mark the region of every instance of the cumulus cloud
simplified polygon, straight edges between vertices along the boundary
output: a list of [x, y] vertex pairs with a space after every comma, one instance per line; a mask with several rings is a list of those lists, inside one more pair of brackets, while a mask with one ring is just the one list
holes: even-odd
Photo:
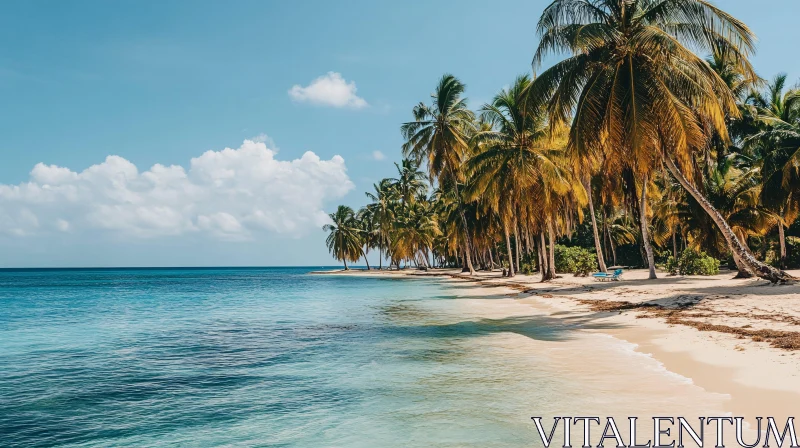
[[0, 233], [14, 236], [85, 231], [107, 231], [134, 237], [155, 237], [193, 233], [204, 233], [223, 240], [246, 240], [259, 231], [298, 235], [324, 224], [328, 219], [323, 210], [324, 203], [341, 197], [353, 188], [343, 158], [338, 155], [324, 161], [311, 151], [294, 160], [277, 160], [276, 151], [267, 147], [268, 137], [247, 140], [237, 149], [210, 150], [190, 160], [188, 167], [156, 164], [142, 173], [132, 162], [112, 154], [102, 162], [79, 172], [63, 167], [39, 163], [30, 171], [30, 181], [15, 185], [0, 184]]
[[372, 156], [374, 160], [379, 161], [380, 161], [384, 160], [386, 156], [381, 151], [377, 150], [376, 150], [372, 152]]
[[294, 85], [288, 92], [292, 99], [299, 102], [306, 102], [319, 105], [341, 108], [347, 108], [360, 109], [368, 106], [367, 102], [356, 94], [357, 90], [356, 85], [354, 81], [347, 82], [340, 73], [332, 72], [328, 72], [327, 74], [319, 77], [314, 80], [307, 86]]

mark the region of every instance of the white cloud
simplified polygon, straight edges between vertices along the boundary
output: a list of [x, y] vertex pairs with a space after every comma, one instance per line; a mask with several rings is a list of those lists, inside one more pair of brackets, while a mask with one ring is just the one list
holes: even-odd
[[307, 86], [294, 85], [288, 92], [292, 99], [299, 102], [308, 102], [314, 104], [342, 108], [349, 108], [360, 109], [368, 106], [367, 102], [356, 94], [357, 90], [356, 85], [354, 81], [347, 82], [340, 73], [332, 72], [328, 72], [327, 74], [319, 77], [314, 80]]
[[387, 157], [381, 151], [377, 150], [376, 150], [372, 152], [372, 156], [374, 160], [379, 161], [381, 161], [385, 159]]
[[344, 159], [338, 155], [325, 161], [309, 150], [298, 159], [283, 161], [275, 158], [277, 152], [267, 146], [268, 137], [262, 136], [255, 140], [247, 140], [237, 149], [226, 148], [220, 151], [208, 151], [190, 160], [189, 167], [156, 165], [143, 172], [126, 159], [111, 154], [104, 161], [79, 172], [53, 165], [37, 164], [30, 173], [30, 181], [15, 185], [0, 184], [0, 234], [24, 236], [53, 232], [105, 231], [132, 237], [153, 237], [199, 233], [225, 240], [251, 239], [257, 232], [272, 232], [295, 236], [328, 222], [323, 207], [326, 202], [340, 198], [354, 187], [347, 174]]
[[70, 226], [69, 222], [63, 219], [57, 219], [55, 223], [57, 229], [63, 232], [65, 232], [69, 231], [70, 227]]
[[269, 148], [275, 152], [278, 152], [279, 149], [271, 137], [264, 133], [261, 133], [256, 136], [249, 139], [250, 140], [259, 143], [263, 143]]

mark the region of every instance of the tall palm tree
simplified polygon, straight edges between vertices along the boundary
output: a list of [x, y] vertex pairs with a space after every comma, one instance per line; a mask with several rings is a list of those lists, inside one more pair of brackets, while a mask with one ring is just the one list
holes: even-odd
[[473, 138], [480, 148], [478, 153], [467, 162], [467, 171], [471, 179], [466, 196], [472, 199], [482, 196], [496, 212], [502, 222], [509, 260], [510, 276], [514, 276], [514, 263], [510, 238], [510, 229], [514, 229], [515, 241], [520, 241], [517, 215], [527, 192], [537, 184], [544, 186], [543, 191], [557, 195], [566, 193], [575, 186], [569, 182], [568, 175], [551, 158], [558, 153], [547, 145], [554, 143], [550, 138], [544, 115], [534, 113], [523, 105], [523, 94], [531, 82], [527, 75], [518, 77], [512, 86], [496, 95], [491, 104], [483, 105], [481, 118], [493, 124], [495, 128], [478, 132]]
[[[754, 36], [745, 24], [704, 0], [554, 0], [544, 11], [537, 25], [541, 40], [533, 59], [533, 67], [538, 67], [546, 54], [567, 52], [572, 55], [541, 73], [528, 91], [531, 105], [547, 105], [551, 123], [565, 123], [573, 116], [569, 142], [571, 150], [583, 157], [609, 157], [618, 162], [621, 168], [632, 169], [638, 179], [640, 203], [646, 202], [646, 189], [657, 168], [663, 163], [678, 181], [711, 217], [722, 233], [731, 252], [756, 274], [773, 282], [791, 280], [791, 276], [758, 260], [736, 236], [724, 218], [703, 195], [692, 180], [693, 158], [709, 139], [709, 128], [724, 140], [728, 140], [726, 117], [739, 116], [734, 95], [719, 75], [689, 48], [729, 55], [743, 73], [754, 73], [747, 59], [753, 51]], [[645, 246], [649, 250], [645, 213], [642, 209], [641, 229]]]
[[371, 268], [367, 256], [370, 248], [374, 248], [379, 240], [379, 230], [378, 223], [374, 214], [374, 209], [365, 206], [359, 209], [355, 216], [355, 223], [357, 227], [361, 232], [363, 248], [363, 256], [368, 272]]
[[347, 265], [347, 261], [356, 262], [361, 257], [363, 240], [362, 232], [358, 225], [353, 209], [347, 206], [340, 205], [334, 213], [329, 214], [332, 223], [323, 225], [323, 231], [330, 232], [326, 240], [327, 247], [332, 255], [338, 260], [343, 261], [345, 270], [350, 270]]
[[389, 248], [389, 241], [392, 223], [394, 218], [393, 213], [395, 209], [392, 203], [398, 199], [398, 194], [392, 179], [383, 179], [377, 184], [373, 185], [375, 193], [365, 192], [366, 195], [372, 202], [366, 206], [371, 209], [373, 219], [376, 224], [376, 230], [377, 234], [375, 243], [379, 251], [379, 269], [382, 269], [382, 263], [385, 251]]
[[475, 129], [474, 115], [467, 107], [466, 100], [463, 96], [465, 87], [454, 75], [446, 74], [440, 80], [433, 97], [433, 102], [430, 106], [420, 102], [413, 110], [414, 121], [403, 124], [401, 130], [406, 142], [403, 146], [404, 155], [420, 162], [426, 161], [432, 184], [435, 179], [440, 183], [449, 182], [453, 185], [459, 205], [459, 211], [464, 229], [464, 256], [466, 268], [471, 274], [475, 274], [471, 258], [472, 251], [466, 217], [458, 186], [463, 180], [462, 164], [468, 147], [469, 134]]
[[597, 223], [597, 217], [595, 211], [592, 190], [592, 173], [596, 170], [589, 168], [591, 171], [585, 175], [584, 186], [587, 196], [587, 200], [589, 207], [590, 221], [592, 229], [596, 255], [598, 260], [599, 271], [604, 273], [607, 272], [607, 267], [603, 255], [602, 248]]

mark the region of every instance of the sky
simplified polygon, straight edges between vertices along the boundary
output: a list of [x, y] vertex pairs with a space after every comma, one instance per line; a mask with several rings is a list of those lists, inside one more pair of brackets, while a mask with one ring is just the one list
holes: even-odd
[[[342, 203], [356, 208], [367, 202], [364, 193], [382, 178], [393, 176], [401, 154], [400, 124], [411, 119], [413, 105], [427, 100], [443, 73], [455, 73], [466, 85], [471, 107], [477, 108], [519, 75], [531, 71], [530, 61], [537, 44], [535, 24], [548, 0], [454, 0], [387, 2], [363, 1], [304, 1], [300, 2], [175, 0], [61, 1], [4, 2], [0, 23], [0, 267], [155, 266], [222, 266], [335, 265], [324, 244], [326, 215]], [[793, 18], [800, 16], [800, 2], [793, 0], [749, 0], [718, 0], [716, 4], [746, 22], [760, 38], [754, 65], [764, 79], [786, 71], [793, 83], [800, 78], [800, 61], [794, 49], [800, 35]]]

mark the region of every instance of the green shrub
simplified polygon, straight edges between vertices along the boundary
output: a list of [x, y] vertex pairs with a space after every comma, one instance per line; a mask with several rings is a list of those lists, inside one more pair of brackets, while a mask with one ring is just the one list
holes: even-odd
[[669, 271], [670, 275], [702, 275], [706, 276], [719, 274], [720, 261], [708, 255], [704, 252], [699, 252], [688, 248], [682, 252], [677, 260], [672, 256], [668, 257], [666, 265], [666, 269]]
[[534, 251], [534, 252], [524, 254], [521, 260], [520, 273], [524, 275], [529, 275], [533, 274], [536, 270], [536, 266], [538, 263], [538, 252]]
[[667, 270], [668, 271], [670, 275], [678, 275], [679, 272], [678, 263], [675, 257], [670, 255], [667, 259], [665, 266], [665, 270]]
[[577, 276], [587, 276], [592, 272], [597, 270], [597, 262], [595, 253], [587, 249], [580, 247], [568, 247], [560, 245], [556, 245], [555, 250], [555, 268], [558, 273], [573, 273]]

